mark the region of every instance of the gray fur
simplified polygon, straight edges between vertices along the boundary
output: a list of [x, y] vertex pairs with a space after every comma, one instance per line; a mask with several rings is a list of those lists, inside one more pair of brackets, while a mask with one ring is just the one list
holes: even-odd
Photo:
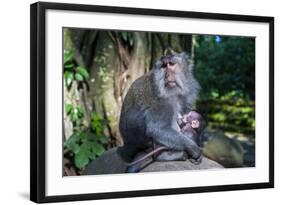
[[[119, 126], [122, 137], [124, 142], [124, 146], [119, 148], [118, 152], [125, 160], [130, 162], [138, 152], [145, 150], [151, 146], [153, 141], [172, 150], [185, 151], [195, 160], [201, 157], [201, 151], [197, 144], [180, 132], [177, 122], [178, 114], [188, 113], [191, 109], [197, 98], [199, 90], [199, 84], [194, 78], [192, 72], [192, 62], [188, 56], [184, 53], [174, 55], [161, 57], [155, 64], [153, 69], [135, 81], [131, 86], [126, 96], [122, 107]], [[167, 86], [167, 80], [166, 78], [167, 72], [173, 73], [173, 77], [177, 86]], [[163, 65], [163, 62], [168, 64]], [[171, 72], [171, 65], [173, 69]]]

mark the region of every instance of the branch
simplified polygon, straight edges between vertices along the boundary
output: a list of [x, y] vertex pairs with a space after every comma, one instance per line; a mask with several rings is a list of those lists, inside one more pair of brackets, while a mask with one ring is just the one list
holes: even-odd
[[160, 33], [156, 33], [156, 35], [159, 41], [163, 51], [164, 51], [166, 47], [165, 44], [164, 40]]

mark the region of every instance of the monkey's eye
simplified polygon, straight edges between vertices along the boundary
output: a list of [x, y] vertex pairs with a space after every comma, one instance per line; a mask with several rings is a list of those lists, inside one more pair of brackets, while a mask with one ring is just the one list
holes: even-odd
[[165, 68], [164, 69], [167, 67], [167, 63], [163, 63], [161, 67], [161, 68]]
[[175, 65], [175, 62], [170, 61], [168, 64], [171, 66]]

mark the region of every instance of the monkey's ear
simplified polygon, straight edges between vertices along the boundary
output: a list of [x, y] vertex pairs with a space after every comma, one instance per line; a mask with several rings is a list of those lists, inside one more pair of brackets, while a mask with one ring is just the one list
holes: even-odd
[[189, 57], [185, 52], [181, 52], [180, 54], [179, 52], [179, 56], [184, 59], [187, 60], [189, 59]]
[[193, 69], [193, 63], [189, 55], [184, 52], [180, 52], [182, 53], [179, 53], [179, 55], [182, 60], [182, 61], [186, 63], [187, 67], [190, 71]]

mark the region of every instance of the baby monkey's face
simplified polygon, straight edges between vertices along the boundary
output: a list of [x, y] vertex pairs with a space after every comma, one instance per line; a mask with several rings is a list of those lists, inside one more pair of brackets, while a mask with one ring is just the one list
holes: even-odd
[[203, 118], [202, 117], [198, 112], [194, 111], [190, 111], [190, 112], [181, 116], [179, 116], [178, 123], [181, 129], [182, 128], [187, 126], [190, 127], [194, 129], [196, 129], [200, 128], [201, 124], [200, 122], [201, 122]]

